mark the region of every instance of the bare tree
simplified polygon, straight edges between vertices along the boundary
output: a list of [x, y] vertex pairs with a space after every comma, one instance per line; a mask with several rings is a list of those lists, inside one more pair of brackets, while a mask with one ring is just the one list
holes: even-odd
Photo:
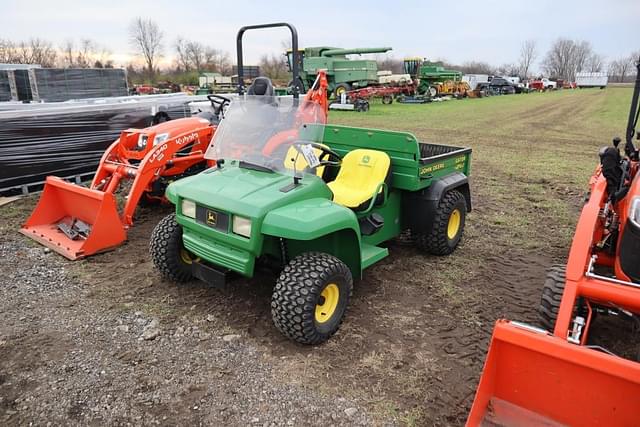
[[468, 61], [457, 67], [451, 67], [457, 69], [467, 74], [485, 74], [489, 75], [494, 74], [495, 70], [493, 66], [485, 62], [477, 61]]
[[605, 69], [605, 64], [604, 57], [601, 55], [596, 53], [592, 53], [588, 59], [586, 68], [585, 69], [590, 72], [601, 72]]
[[50, 42], [37, 38], [33, 38], [28, 41], [19, 42], [16, 46], [14, 62], [25, 64], [39, 64], [45, 67], [52, 67], [56, 65], [57, 51]]
[[527, 40], [521, 45], [520, 60], [519, 65], [520, 69], [519, 71], [522, 77], [526, 79], [528, 77], [531, 67], [536, 59], [538, 54], [535, 40]]
[[138, 17], [131, 23], [129, 31], [131, 45], [143, 56], [150, 76], [154, 74], [158, 59], [161, 55], [163, 44], [163, 33], [155, 21]]
[[0, 39], [0, 62], [7, 63], [12, 63], [17, 62], [17, 50], [16, 45], [13, 41], [6, 39]]
[[261, 58], [259, 63], [261, 74], [269, 77], [274, 80], [284, 80], [288, 78], [288, 70], [284, 58], [279, 55], [271, 54], [273, 55], [263, 55]]
[[230, 57], [228, 53], [221, 50], [210, 47], [207, 47], [205, 51], [205, 69], [211, 71], [218, 72], [224, 75], [231, 74], [232, 66]]
[[188, 55], [188, 41], [179, 36], [176, 40], [174, 47], [176, 51], [177, 55], [177, 60], [179, 68], [185, 71], [190, 71], [190, 63]]
[[404, 69], [403, 61], [395, 58], [391, 55], [384, 54], [376, 55], [376, 61], [378, 65], [378, 70], [386, 70], [390, 71], [395, 74], [404, 73]]
[[206, 55], [207, 48], [202, 43], [195, 41], [191, 41], [186, 44], [187, 49], [187, 53], [190, 63], [192, 64], [196, 71], [200, 72], [207, 60]]
[[554, 43], [544, 59], [543, 66], [546, 73], [551, 77], [562, 78], [571, 81], [575, 80], [576, 73], [584, 71], [589, 71], [593, 69], [604, 69], [604, 63], [603, 57], [594, 53], [591, 44], [586, 41], [577, 41], [563, 38], [559, 38]]
[[512, 64], [506, 63], [508, 64], [504, 64], [497, 68], [497, 73], [504, 76], [518, 76], [518, 75], [520, 71], [520, 66], [516, 64]]

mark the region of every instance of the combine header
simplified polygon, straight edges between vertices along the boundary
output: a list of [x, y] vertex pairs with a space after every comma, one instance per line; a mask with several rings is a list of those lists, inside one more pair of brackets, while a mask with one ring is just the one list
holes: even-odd
[[[133, 223], [134, 213], [139, 202], [163, 201], [165, 187], [171, 181], [199, 172], [206, 167], [204, 153], [213, 136], [224, 107], [231, 100], [217, 95], [209, 95], [215, 113], [206, 116], [186, 118], [167, 122], [143, 129], [126, 129], [103, 155], [97, 171], [89, 188], [73, 184], [52, 176], [48, 177], [41, 197], [36, 207], [20, 232], [68, 258], [73, 260], [114, 248], [126, 240], [126, 231]], [[124, 181], [132, 181], [119, 213], [117, 193]]]
[[638, 101], [640, 94], [640, 61], [627, 128], [623, 157], [619, 151], [620, 138], [615, 138], [612, 145], [600, 150], [600, 163], [590, 181], [590, 196], [583, 208], [576, 230], [566, 268], [556, 267], [551, 270], [544, 287], [540, 307], [541, 323], [547, 330], [504, 320], [497, 322], [473, 406], [467, 422], [469, 426], [485, 425], [516, 426], [541, 425], [549, 426], [564, 425], [638, 426], [640, 411], [640, 365], [637, 354], [620, 356], [588, 340], [594, 317], [614, 314], [640, 324], [640, 194], [639, 153], [633, 143], [639, 114]]

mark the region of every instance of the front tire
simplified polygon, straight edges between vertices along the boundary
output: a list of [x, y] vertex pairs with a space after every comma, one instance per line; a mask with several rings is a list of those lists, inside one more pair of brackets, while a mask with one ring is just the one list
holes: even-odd
[[192, 279], [191, 268], [191, 264], [196, 258], [184, 248], [182, 238], [182, 228], [176, 221], [175, 214], [170, 214], [165, 217], [157, 224], [152, 233], [149, 248], [149, 250], [153, 264], [163, 277], [173, 281], [181, 283], [186, 282]]
[[340, 96], [344, 93], [348, 92], [352, 89], [350, 84], [348, 83], [341, 83], [337, 84], [334, 90], [334, 95], [337, 100], [340, 100]]
[[463, 194], [456, 190], [446, 192], [439, 202], [429, 230], [416, 236], [415, 242], [418, 248], [431, 254], [440, 256], [451, 254], [457, 247], [462, 237], [466, 219], [466, 202]]
[[565, 265], [553, 265], [548, 271], [542, 293], [540, 305], [538, 310], [540, 323], [542, 327], [551, 332], [554, 330], [565, 286], [566, 277], [565, 276]]
[[272, 298], [272, 317], [275, 325], [281, 333], [290, 339], [303, 344], [319, 344], [329, 339], [338, 329], [343, 319], [352, 292], [353, 280], [349, 268], [339, 259], [329, 254], [314, 252], [301, 254], [290, 261], [282, 271], [276, 283]]

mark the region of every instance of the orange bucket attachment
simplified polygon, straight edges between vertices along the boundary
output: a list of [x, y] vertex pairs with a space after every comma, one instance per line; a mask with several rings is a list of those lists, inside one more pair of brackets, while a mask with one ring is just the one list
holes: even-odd
[[69, 183], [59, 178], [50, 176], [46, 180], [45, 186], [40, 199], [35, 209], [20, 231], [23, 234], [59, 253], [69, 259], [74, 260], [113, 248], [126, 240], [126, 231], [118, 214], [116, 201], [113, 194], [95, 190]]
[[496, 324], [483, 372], [466, 426], [551, 426], [568, 425], [591, 426], [638, 426], [640, 406], [640, 364], [590, 348], [571, 344], [562, 339], [526, 325], [500, 320]]

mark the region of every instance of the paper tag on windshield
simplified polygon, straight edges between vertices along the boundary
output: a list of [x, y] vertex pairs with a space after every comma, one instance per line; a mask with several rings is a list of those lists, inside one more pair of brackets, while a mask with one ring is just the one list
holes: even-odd
[[302, 154], [310, 168], [314, 168], [320, 164], [320, 162], [313, 148], [310, 144], [305, 144], [303, 145], [299, 145]]

